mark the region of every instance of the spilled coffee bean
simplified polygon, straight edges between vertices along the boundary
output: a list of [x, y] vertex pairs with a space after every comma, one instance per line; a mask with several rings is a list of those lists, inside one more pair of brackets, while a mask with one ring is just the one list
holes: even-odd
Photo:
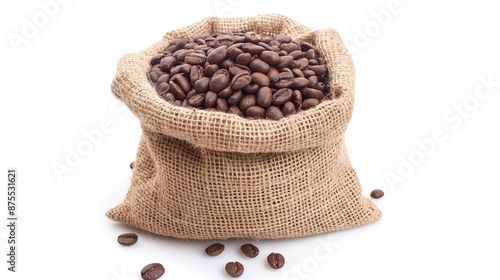
[[249, 243], [241, 246], [241, 250], [247, 257], [254, 258], [259, 254], [259, 249], [254, 245]]
[[215, 256], [219, 255], [224, 251], [225, 247], [222, 243], [216, 243], [209, 246], [205, 249], [206, 254], [210, 256]]
[[234, 278], [240, 277], [243, 273], [244, 271], [244, 267], [241, 263], [236, 261], [237, 262], [228, 262], [225, 266], [225, 270], [228, 275]]
[[137, 234], [133, 233], [125, 233], [120, 235], [119, 235], [117, 239], [118, 243], [124, 246], [130, 246], [136, 243], [138, 239], [138, 238]]
[[374, 189], [370, 194], [371, 197], [377, 199], [378, 199], [384, 196], [384, 192], [380, 189]]
[[165, 270], [163, 266], [159, 263], [153, 263], [146, 265], [141, 271], [141, 275], [142, 279], [147, 280], [156, 280], [158, 279], [164, 274]]
[[278, 269], [283, 267], [285, 263], [285, 260], [283, 256], [279, 253], [272, 253], [268, 255], [267, 260], [271, 268]]

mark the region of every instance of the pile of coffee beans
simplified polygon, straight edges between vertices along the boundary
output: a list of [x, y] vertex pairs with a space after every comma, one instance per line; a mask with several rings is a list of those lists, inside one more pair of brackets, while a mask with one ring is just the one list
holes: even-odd
[[[243, 274], [244, 270], [243, 264], [237, 261], [232, 262], [228, 262], [225, 266], [225, 270], [228, 275], [235, 278], [239, 277]], [[267, 261], [270, 267], [276, 269], [283, 268], [285, 261], [284, 256], [279, 253], [272, 252], [267, 257]], [[246, 243], [248, 244], [243, 244], [240, 248], [244, 255], [250, 258], [254, 258], [258, 256], [260, 251], [258, 247], [250, 243]], [[205, 248], [205, 253], [210, 256], [215, 256], [219, 255], [224, 251], [225, 247], [222, 243], [215, 243]]]
[[294, 113], [316, 106], [325, 98], [328, 73], [325, 60], [314, 46], [309, 43], [293, 41], [290, 36], [264, 37], [254, 32], [240, 33], [221, 33], [210, 35], [200, 35], [191, 40], [173, 39], [165, 50], [151, 58], [150, 63], [152, 67], [149, 72], [149, 77], [161, 98], [180, 106], [211, 110], [216, 110], [251, 118], [265, 118], [277, 120]]

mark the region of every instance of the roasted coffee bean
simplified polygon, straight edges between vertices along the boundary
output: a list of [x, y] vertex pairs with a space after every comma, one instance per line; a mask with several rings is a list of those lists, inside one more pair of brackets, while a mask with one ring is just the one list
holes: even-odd
[[303, 97], [307, 99], [310, 98], [314, 98], [320, 101], [323, 100], [324, 96], [323, 92], [319, 90], [312, 88], [306, 88], [301, 92]]
[[299, 46], [295, 43], [291, 42], [289, 43], [283, 43], [280, 45], [280, 49], [285, 51], [289, 54], [294, 51], [297, 50], [299, 50]]
[[250, 60], [249, 66], [250, 70], [251, 70], [254, 72], [258, 72], [266, 74], [269, 71], [270, 67], [267, 63], [258, 58], [256, 58], [251, 61]]
[[234, 47], [236, 48], [229, 48], [228, 53], [228, 58], [233, 60], [237, 60], [236, 59], [239, 55], [244, 53], [241, 49]]
[[165, 94], [164, 99], [167, 101], [172, 102], [176, 101], [175, 95], [169, 92]]
[[319, 82], [319, 80], [317, 76], [313, 75], [314, 76], [310, 76], [307, 78], [309, 81], [311, 86], [313, 86]]
[[296, 109], [298, 109], [302, 106], [303, 96], [302, 98], [302, 93], [298, 90], [294, 90], [292, 94], [292, 98], [291, 100], [294, 105], [295, 105]]
[[248, 85], [243, 89], [245, 93], [252, 94], [253, 94], [257, 93], [260, 88], [260, 86], [254, 83], [252, 83]]
[[305, 57], [310, 60], [312, 59], [316, 59], [316, 54], [315, 50], [311, 48], [312, 49], [308, 49], [305, 54]]
[[267, 63], [272, 66], [277, 65], [280, 61], [280, 57], [277, 53], [273, 51], [265, 50], [259, 56], [261, 60]]
[[281, 37], [277, 37], [274, 39], [280, 43], [287, 43], [291, 42], [292, 38], [289, 36], [279, 36]]
[[255, 258], [259, 253], [259, 249], [255, 245], [249, 243], [242, 245], [240, 248], [244, 255], [251, 258]]
[[189, 92], [192, 88], [191, 84], [188, 79], [181, 74], [178, 74], [171, 78], [171, 82], [172, 81], [176, 82], [179, 86], [185, 93]]
[[171, 68], [177, 64], [177, 60], [173, 57], [172, 56], [168, 56], [163, 58], [160, 60], [160, 69], [166, 72], [168, 72]]
[[259, 72], [255, 72], [251, 74], [251, 81], [261, 87], [267, 87], [270, 85], [270, 81], [269, 77], [265, 74]]
[[154, 56], [150, 59], [150, 64], [153, 66], [159, 63], [160, 63], [160, 62], [163, 57], [167, 54], [161, 53], [159, 54], [158, 54]]
[[257, 104], [257, 100], [256, 95], [252, 94], [245, 94], [240, 100], [239, 104], [239, 108], [243, 111], [244, 111], [248, 108]]
[[234, 90], [240, 90], [251, 83], [252, 79], [252, 78], [249, 74], [245, 73], [241, 73], [233, 77], [232, 81], [231, 82], [231, 88]]
[[249, 31], [251, 32], [246, 32], [244, 36], [245, 36], [246, 41], [251, 43], [255, 43], [255, 44], [261, 41], [261, 35], [258, 34], [254, 32]]
[[172, 92], [176, 98], [176, 99], [183, 100], [184, 100], [185, 96], [185, 94], [182, 89], [181, 89], [179, 85], [172, 81], [170, 81], [169, 84], [170, 92]]
[[226, 98], [230, 97], [233, 93], [234, 92], [232, 88], [229, 86], [225, 88], [218, 93], [218, 97]]
[[186, 64], [187, 63], [193, 65], [201, 65], [205, 63], [206, 61], [206, 57], [204, 54], [196, 53], [191, 53], [187, 55], [184, 60]]
[[241, 90], [236, 90], [228, 99], [228, 104], [231, 105], [237, 105], [239, 103], [243, 96], [243, 94]]
[[190, 76], [190, 80], [193, 85], [194, 85], [195, 82], [201, 78], [204, 77], [204, 70], [202, 66], [198, 65], [194, 65], [191, 67]]
[[210, 78], [206, 77], [202, 77], [204, 78], [201, 78], [194, 83], [194, 88], [197, 92], [202, 93], [206, 92], [208, 90], [210, 81]]
[[228, 58], [229, 59], [224, 60], [221, 64], [220, 62], [220, 66], [221, 68], [230, 69], [228, 68], [234, 64], [236, 63], [232, 60]]
[[[136, 243], [138, 239], [138, 238], [137, 234], [133, 233], [125, 233], [120, 235], [119, 235], [117, 239], [118, 243], [124, 246], [130, 246]], [[131, 168], [133, 168], [133, 163], [131, 163]]]
[[146, 265], [141, 271], [141, 275], [142, 279], [147, 280], [156, 280], [158, 279], [164, 274], [165, 270], [163, 266], [159, 263], [153, 263]]
[[215, 256], [219, 255], [223, 252], [225, 248], [224, 244], [220, 243], [215, 243], [209, 246], [205, 249], [206, 254], [210, 256]]
[[216, 64], [211, 64], [207, 66], [206, 65], [204, 71], [204, 75], [207, 77], [212, 77], [215, 72], [219, 70], [219, 66]]
[[295, 104], [290, 101], [289, 101], [284, 104], [283, 105], [281, 111], [282, 109], [283, 116], [287, 116], [294, 113], [296, 110]]
[[292, 86], [293, 82], [294, 75], [288, 72], [282, 72], [275, 76], [273, 80], [274, 86], [281, 89], [282, 88], [289, 88]]
[[132, 169], [134, 168], [134, 162], [131, 162], [129, 166], [131, 170]]
[[266, 108], [271, 105], [272, 101], [273, 94], [270, 88], [268, 87], [261, 87], [258, 92], [257, 95], [256, 101], [258, 106], [260, 106], [264, 108]]
[[305, 78], [301, 77], [298, 77], [293, 79], [292, 88], [303, 88], [308, 86], [310, 81]]
[[272, 104], [275, 105], [280, 106], [287, 102], [291, 100], [292, 96], [293, 93], [291, 89], [287, 88], [283, 88], [278, 90], [273, 94], [272, 100]]
[[374, 189], [370, 194], [371, 197], [377, 199], [378, 199], [384, 196], [384, 194], [383, 190], [379, 189]]
[[228, 262], [225, 266], [225, 270], [228, 275], [234, 278], [240, 277], [243, 273], [244, 271], [244, 267], [241, 263], [236, 261], [237, 262]]
[[285, 56], [280, 56], [279, 61], [279, 63], [277, 65], [278, 68], [284, 68], [289, 66], [293, 61], [293, 57], [288, 55], [283, 55]]
[[207, 61], [211, 64], [217, 64], [223, 61], [227, 58], [227, 52], [228, 54], [227, 46], [221, 46], [211, 51], [207, 56]]
[[301, 70], [305, 70], [309, 66], [309, 62], [308, 59], [304, 58], [300, 58], [298, 59], [293, 61], [290, 65], [291, 68], [297, 68]]
[[242, 117], [243, 117], [243, 113], [242, 112], [237, 105], [233, 105], [231, 106], [230, 106], [227, 112], [228, 113], [234, 114], [239, 116]]
[[303, 70], [302, 73], [303, 73], [305, 78], [309, 78], [308, 77], [316, 75], [314, 71], [310, 70]]
[[228, 35], [224, 35], [218, 36], [215, 40], [216, 43], [217, 41], [220, 45], [229, 46], [233, 43], [233, 39], [231, 34], [230, 36], [228, 33]]
[[271, 105], [265, 109], [265, 116], [270, 119], [277, 120], [281, 119], [284, 116], [280, 108], [273, 105]]
[[226, 99], [224, 98], [218, 98], [216, 104], [216, 109], [222, 112], [227, 112], [229, 108], [229, 106]]
[[264, 117], [264, 116], [266, 112], [267, 111], [263, 108], [258, 106], [251, 106], [245, 110], [245, 115], [249, 117], [258, 118]]
[[184, 65], [180, 65], [176, 66], [170, 70], [170, 74], [173, 75], [175, 75], [181, 73], [187, 75], [191, 74], [190, 73], [191, 65], [187, 64], [182, 64]]
[[314, 49], [315, 47], [309, 43], [305, 42], [301, 42], [300, 45], [300, 47], [302, 51], [306, 51], [306, 52], [311, 49]]
[[193, 89], [187, 93], [186, 94], [185, 99], [189, 101], [189, 99], [197, 94], [198, 94], [200, 93], [196, 92], [197, 91]]
[[215, 107], [217, 102], [218, 97], [217, 93], [210, 91], [208, 91], [205, 96], [205, 107], [209, 108], [211, 107]]
[[289, 55], [293, 57], [294, 60], [301, 59], [299, 58], [304, 58], [304, 54], [303, 52], [299, 50], [296, 50], [289, 53]]
[[158, 80], [161, 75], [161, 74], [156, 71], [150, 71], [149, 76], [149, 77], [151, 81], [151, 82], [156, 83], [157, 83]]
[[204, 104], [205, 100], [205, 94], [202, 93], [198, 93], [188, 99], [188, 105], [194, 107], [200, 107]]
[[241, 48], [243, 51], [252, 55], [257, 55], [261, 53], [262, 51], [267, 50], [263, 47], [252, 43], [244, 43]]
[[164, 82], [159, 84], [158, 85], [156, 89], [158, 93], [166, 93], [168, 92], [170, 88], [168, 83]]
[[[174, 57], [179, 61], [184, 61], [188, 54], [194, 53], [194, 50], [192, 49], [183, 49], [185, 50], [180, 50], [180, 52], [176, 54], [173, 54]], [[187, 61], [186, 63], [188, 63]], [[192, 64], [191, 62], [190, 64]]]
[[182, 105], [182, 101], [178, 100], [175, 100], [174, 103], [175, 105], [180, 106]]
[[268, 255], [267, 260], [271, 268], [278, 269], [283, 267], [285, 263], [285, 260], [283, 256], [279, 253], [272, 253]]
[[308, 98], [310, 99], [305, 99], [302, 103], [302, 104], [301, 108], [305, 110], [316, 106], [319, 104], [319, 100], [315, 98]]
[[234, 77], [235, 76], [239, 74], [246, 73], [246, 74], [250, 74], [251, 72], [249, 68], [243, 65], [235, 64], [234, 64], [230, 66], [228, 70], [229, 74]]
[[308, 69], [313, 71], [315, 74], [319, 76], [325, 74], [327, 70], [326, 65], [310, 65]]
[[325, 84], [323, 82], [319, 82], [312, 86], [313, 88], [318, 90], [322, 92], [322, 94], [325, 90]]
[[252, 55], [249, 53], [243, 53], [239, 55], [238, 56], [235, 61], [237, 63], [235, 64], [244, 65], [248, 65], [250, 62], [252, 58]]
[[167, 85], [170, 80], [170, 75], [168, 74], [164, 74], [162, 75], [161, 75], [158, 79], [156, 83], [159, 84], [163, 83], [167, 83]]
[[315, 59], [309, 59], [309, 65], [318, 65], [318, 61]]
[[304, 74], [303, 73], [300, 69], [294, 68], [293, 70], [292, 68], [292, 73], [293, 73], [295, 77], [299, 77], [304, 78]]
[[276, 76], [280, 73], [278, 69], [274, 67], [270, 67], [269, 71], [268, 71], [267, 75], [270, 79], [272, 82]]
[[274, 49], [268, 44], [263, 42], [259, 42], [256, 44], [263, 47], [267, 50], [271, 51]]
[[210, 90], [215, 92], [219, 92], [223, 89], [228, 86], [230, 82], [229, 78], [229, 74], [226, 69], [221, 69], [217, 72], [221, 71], [221, 73], [215, 73], [211, 79], [209, 84], [209, 88]]

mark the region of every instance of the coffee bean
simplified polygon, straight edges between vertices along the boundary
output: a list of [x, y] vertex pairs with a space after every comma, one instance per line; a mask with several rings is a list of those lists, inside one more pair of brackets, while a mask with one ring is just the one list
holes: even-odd
[[221, 98], [219, 97], [216, 102], [216, 106], [217, 110], [223, 112], [227, 112], [229, 108], [229, 106], [226, 99], [225, 98]]
[[208, 88], [209, 88], [210, 78], [206, 77], [203, 77], [199, 79], [194, 83], [194, 88], [198, 93], [202, 93], [207, 92]]
[[308, 98], [314, 98], [320, 101], [324, 98], [324, 95], [322, 91], [312, 88], [306, 88], [302, 91], [301, 92], [303, 97], [307, 99]]
[[261, 39], [262, 39], [260, 35], [254, 32], [246, 32], [244, 36], [245, 36], [246, 41], [251, 43], [255, 43], [255, 44], [261, 41]]
[[228, 275], [234, 278], [240, 277], [243, 273], [244, 271], [244, 267], [241, 263], [236, 261], [237, 262], [228, 262], [225, 266], [225, 270]]
[[301, 77], [298, 77], [293, 79], [292, 86], [290, 87], [295, 88], [303, 88], [308, 86], [310, 81], [305, 78]]
[[258, 106], [250, 106], [252, 107], [248, 107], [245, 111], [245, 115], [249, 117], [259, 118], [264, 117], [264, 116], [266, 112], [267, 111], [263, 108]]
[[239, 116], [242, 117], [243, 117], [243, 113], [242, 112], [237, 105], [233, 105], [231, 106], [230, 106], [227, 112], [228, 113], [234, 114]]
[[245, 93], [252, 94], [253, 94], [257, 93], [260, 88], [260, 86], [256, 84], [252, 83], [248, 85], [243, 89]]
[[229, 73], [228, 75], [227, 70], [223, 69], [219, 69], [218, 72], [222, 70], [226, 72], [218, 74], [216, 72], [214, 75], [211, 79], [209, 84], [209, 88], [210, 90], [218, 93], [219, 92], [223, 89], [228, 86], [230, 82], [229, 77]]
[[289, 36], [279, 36], [281, 37], [276, 37], [275, 40], [280, 43], [287, 43], [291, 42], [292, 38]]
[[226, 98], [230, 97], [233, 93], [233, 89], [229, 86], [225, 88], [218, 93], [218, 97]]
[[[184, 50], [179, 50], [179, 51], [176, 56], [176, 53], [173, 54], [173, 58], [174, 56], [179, 62], [185, 61], [185, 59], [189, 54], [194, 53], [194, 50], [192, 49], [182, 49]], [[190, 64], [192, 64], [191, 62]]]
[[158, 79], [156, 83], [159, 84], [163, 83], [167, 83], [167, 85], [170, 80], [170, 75], [168, 74], [164, 74], [162, 75], [161, 75]]
[[263, 42], [259, 42], [256, 44], [263, 47], [267, 50], [271, 51], [274, 49], [268, 44]]
[[197, 94], [200, 94], [195, 91], [197, 90], [192, 89], [194, 90], [189, 91], [186, 95], [185, 99], [189, 101], [189, 99]]
[[262, 106], [260, 107], [266, 108], [271, 105], [272, 101], [272, 98], [273, 94], [270, 88], [268, 87], [261, 87], [257, 93], [257, 105]]
[[176, 100], [175, 96], [172, 93], [168, 92], [170, 93], [166, 93], [166, 95], [164, 97], [165, 100], [171, 102], [177, 101]]
[[241, 99], [239, 103], [239, 108], [243, 111], [244, 111], [248, 108], [257, 104], [257, 99], [255, 95], [251, 94], [245, 94]]
[[310, 70], [303, 70], [302, 73], [303, 73], [305, 78], [309, 78], [308, 77], [316, 75], [314, 71]]
[[132, 169], [134, 168], [134, 162], [131, 162], [129, 166], [131, 170]]
[[205, 63], [206, 61], [206, 57], [204, 54], [194, 53], [190, 53], [185, 57], [184, 62], [193, 65], [201, 65]]
[[316, 54], [315, 50], [311, 48], [312, 49], [308, 49], [306, 52], [305, 56], [306, 58], [311, 60], [312, 59], [316, 59]]
[[265, 116], [270, 119], [277, 120], [281, 119], [284, 116], [280, 108], [276, 106], [271, 105], [265, 109]]
[[227, 58], [227, 54], [228, 50], [227, 51], [227, 46], [221, 46], [211, 51], [207, 56], [207, 61], [211, 64], [217, 64], [223, 61]]
[[239, 74], [246, 73], [246, 74], [250, 74], [251, 72], [249, 68], [243, 65], [238, 64], [234, 64], [230, 66], [228, 70], [229, 74], [234, 77], [235, 76]]
[[300, 69], [294, 68], [293, 70], [292, 68], [292, 73], [293, 73], [295, 77], [299, 77], [303, 78], [305, 77], [303, 73]]
[[239, 103], [243, 96], [243, 94], [241, 90], [236, 90], [228, 99], [228, 104], [231, 105], [237, 105]]
[[282, 68], [287, 67], [293, 62], [293, 57], [288, 55], [284, 55], [279, 58], [279, 63], [277, 65], [278, 68]]
[[210, 64], [207, 66], [205, 66], [204, 75], [207, 77], [211, 77], [213, 76], [215, 72], [219, 70], [219, 66], [216, 64]]
[[302, 104], [301, 108], [305, 110], [313, 107], [319, 104], [319, 100], [315, 98], [308, 98], [310, 99], [305, 99], [302, 103]]
[[141, 271], [141, 275], [142, 279], [147, 280], [156, 280], [158, 279], [164, 274], [165, 270], [163, 266], [159, 263], [153, 263], [146, 265]]
[[294, 60], [301, 59], [299, 58], [304, 58], [304, 54], [303, 52], [299, 50], [296, 50], [289, 53], [289, 55], [293, 57]]
[[161, 59], [164, 57], [165, 57], [166, 54], [160, 53], [161, 54], [154, 55], [150, 60], [150, 64], [153, 66], [160, 63]]
[[189, 98], [188, 102], [189, 106], [196, 107], [200, 107], [204, 104], [205, 100], [205, 94], [201, 93], [198, 93], [196, 94], [190, 98]]
[[232, 81], [231, 82], [231, 88], [234, 90], [240, 90], [244, 88], [245, 86], [249, 85], [252, 79], [252, 78], [249, 74], [245, 73], [241, 73], [233, 77]]
[[296, 110], [295, 104], [290, 101], [289, 101], [284, 104], [283, 105], [281, 111], [282, 109], [283, 116], [287, 116], [294, 113]]
[[272, 82], [279, 73], [280, 73], [278, 69], [274, 67], [270, 67], [269, 71], [268, 71], [267, 75]]
[[182, 90], [179, 85], [172, 81], [170, 81], [168, 85], [169, 85], [170, 90], [171, 94], [172, 92], [176, 98], [180, 100], [184, 100], [185, 96], [185, 94]]
[[235, 65], [235, 61], [232, 60], [228, 58], [229, 59], [224, 60], [221, 64], [220, 62], [220, 67], [222, 68], [229, 69], [229, 67], [233, 65], [234, 63]]
[[170, 73], [171, 75], [175, 75], [180, 73], [188, 75], [190, 74], [191, 65], [187, 64], [181, 64], [183, 65], [178, 65], [174, 67], [170, 70]]
[[263, 73], [265, 74], [269, 71], [270, 67], [267, 63], [258, 58], [256, 58], [249, 62], [249, 67], [252, 71], [257, 72]]
[[173, 81], [177, 83], [182, 90], [182, 91], [186, 93], [190, 91], [192, 89], [191, 84], [188, 79], [181, 74], [177, 74], [171, 78], [171, 81]]
[[301, 70], [306, 70], [309, 65], [309, 60], [305, 58], [300, 58], [298, 59], [293, 61], [290, 65], [291, 68], [297, 68]]
[[319, 76], [325, 74], [327, 70], [326, 65], [310, 65], [308, 69], [313, 71], [315, 74]]
[[278, 90], [273, 94], [272, 101], [273, 99], [272, 104], [275, 105], [280, 106], [287, 102], [291, 100], [293, 92], [291, 89], [287, 88], [283, 88]]
[[166, 93], [168, 92], [170, 88], [168, 83], [164, 82], [159, 84], [158, 85], [156, 89], [158, 93]]
[[171, 68], [177, 64], [177, 60], [173, 57], [172, 56], [168, 56], [163, 58], [160, 60], [160, 69], [166, 72], [168, 72]]
[[206, 254], [210, 256], [215, 256], [219, 255], [224, 251], [225, 247], [222, 243], [216, 243], [209, 246], [205, 249]]
[[252, 58], [252, 55], [249, 53], [243, 53], [239, 55], [238, 56], [235, 61], [237, 64], [242, 65], [248, 65], [250, 62]]
[[296, 44], [292, 42], [290, 43], [283, 43], [280, 45], [280, 49], [285, 51], [290, 54], [292, 52], [296, 50], [299, 50], [299, 46]]
[[283, 256], [279, 253], [272, 253], [268, 255], [267, 260], [271, 268], [278, 269], [283, 267], [285, 263], [285, 260]]
[[377, 199], [378, 199], [384, 196], [384, 194], [383, 190], [379, 189], [374, 189], [370, 194], [371, 197]]
[[218, 96], [217, 93], [210, 91], [208, 91], [205, 96], [205, 107], [214, 107], [216, 104]]
[[259, 56], [261, 60], [267, 63], [272, 66], [277, 65], [280, 61], [280, 57], [276, 52], [267, 50], [265, 51], [263, 51]]
[[[120, 235], [119, 235], [117, 239], [118, 243], [124, 246], [130, 246], [136, 243], [138, 239], [138, 238], [137, 234], [133, 233], [125, 233]], [[131, 168], [133, 168], [133, 163], [131, 163]]]
[[228, 58], [233, 60], [237, 60], [236, 59], [239, 55], [245, 53], [240, 49], [235, 47], [233, 48], [229, 48], [228, 53]]
[[261, 53], [262, 51], [267, 50], [263, 47], [255, 44], [249, 43], [244, 43], [241, 48], [243, 51], [252, 55], [257, 55]]
[[240, 248], [244, 255], [251, 258], [255, 258], [259, 253], [259, 249], [255, 245], [249, 243], [242, 245]]

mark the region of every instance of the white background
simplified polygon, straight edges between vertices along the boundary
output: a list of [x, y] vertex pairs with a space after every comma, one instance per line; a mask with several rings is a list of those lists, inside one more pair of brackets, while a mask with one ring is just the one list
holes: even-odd
[[[499, 10], [494, 1], [438, 1], [422, 0], [330, 1], [328, 7], [319, 1], [247, 1], [237, 0], [171, 1], [60, 1], [44, 22], [42, 3], [50, 0], [2, 1], [0, 5], [1, 34], [0, 171], [3, 188], [0, 193], [2, 224], [0, 228], [0, 279], [85, 279], [126, 280], [140, 279], [139, 270], [149, 262], [161, 262], [167, 270], [162, 279], [229, 279], [222, 268], [227, 261], [239, 260], [247, 267], [241, 279], [369, 279], [446, 280], [499, 279], [500, 243], [499, 167], [500, 73]], [[380, 222], [351, 230], [292, 240], [253, 241], [262, 251], [257, 259], [244, 258], [237, 248], [246, 240], [225, 241], [226, 252], [211, 259], [202, 252], [211, 241], [185, 241], [155, 236], [114, 223], [105, 217], [105, 211], [121, 202], [128, 188], [131, 174], [128, 165], [134, 159], [141, 131], [138, 120], [111, 95], [110, 86], [118, 59], [124, 54], [141, 50], [158, 41], [166, 31], [188, 25], [207, 16], [245, 16], [269, 12], [282, 13], [314, 29], [335, 28], [349, 47], [356, 67], [356, 99], [354, 113], [346, 134], [347, 148], [366, 195], [374, 188], [383, 188], [387, 195], [376, 202], [384, 214]], [[18, 168], [18, 273], [7, 272], [6, 172], [9, 167]], [[112, 126], [82, 159], [58, 179], [53, 164], [65, 164], [69, 153], [86, 140], [85, 132], [96, 130], [104, 120]], [[265, 256], [272, 251], [282, 252], [287, 264], [280, 270], [272, 270], [265, 264]], [[123, 247], [116, 243], [116, 236], [125, 231], [136, 231], [141, 239], [133, 247]], [[24, 35], [26, 20], [37, 23], [36, 29]], [[489, 91], [481, 84], [481, 78], [494, 81]], [[440, 132], [439, 142], [425, 140]], [[399, 177], [400, 181], [387, 181], [388, 174]], [[417, 144], [425, 141], [426, 155]], [[10, 42], [16, 36], [18, 44]]]

